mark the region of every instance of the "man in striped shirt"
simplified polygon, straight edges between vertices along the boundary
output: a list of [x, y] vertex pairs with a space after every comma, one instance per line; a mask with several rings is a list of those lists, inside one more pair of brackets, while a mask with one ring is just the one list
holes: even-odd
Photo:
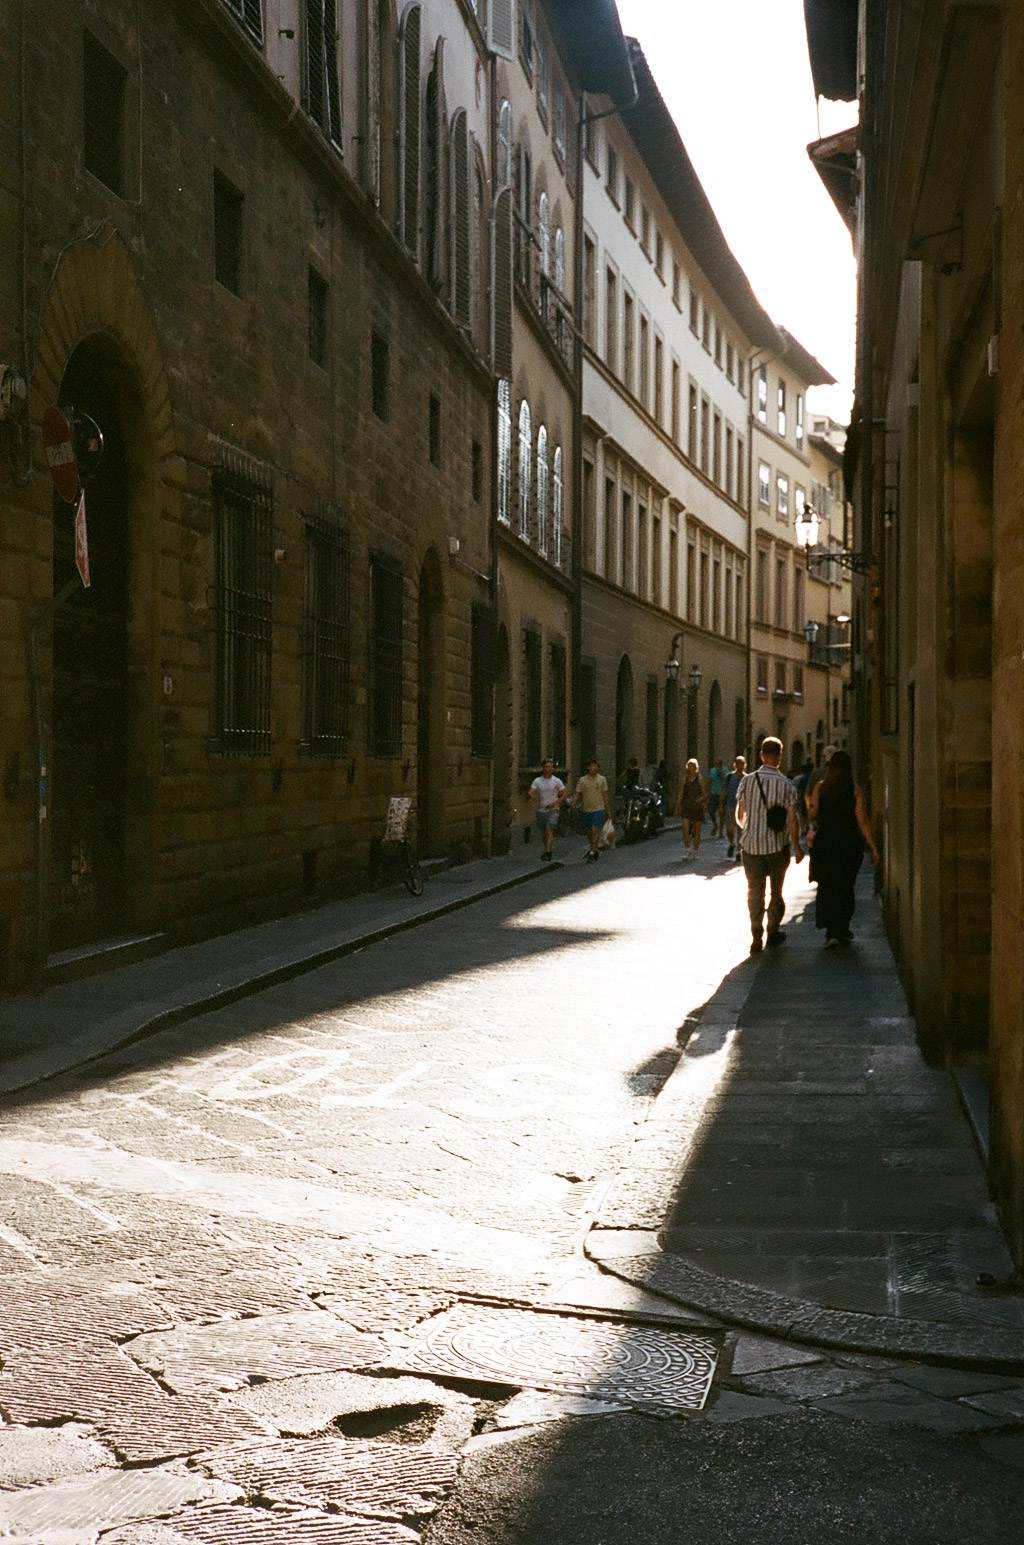
[[[797, 788], [780, 770], [783, 747], [779, 739], [770, 735], [763, 740], [760, 751], [761, 766], [753, 773], [746, 774], [740, 784], [737, 796], [736, 819], [741, 832], [742, 857], [748, 885], [748, 903], [752, 936], [750, 954], [760, 953], [765, 942], [770, 948], [782, 944], [786, 938], [780, 927], [784, 912], [783, 881], [792, 853], [799, 864], [805, 855], [800, 840]], [[767, 818], [773, 807], [782, 807], [785, 819], [780, 831], [774, 829], [782, 817]], [[763, 939], [766, 885], [770, 885], [770, 897], [767, 908], [767, 938]]]

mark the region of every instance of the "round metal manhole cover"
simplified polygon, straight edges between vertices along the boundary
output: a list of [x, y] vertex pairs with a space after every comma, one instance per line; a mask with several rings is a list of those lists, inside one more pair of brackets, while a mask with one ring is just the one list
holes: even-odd
[[715, 1369], [719, 1348], [713, 1336], [641, 1324], [481, 1305], [459, 1304], [431, 1318], [404, 1339], [396, 1365], [404, 1371], [577, 1394], [668, 1411], [698, 1411], [703, 1407]]

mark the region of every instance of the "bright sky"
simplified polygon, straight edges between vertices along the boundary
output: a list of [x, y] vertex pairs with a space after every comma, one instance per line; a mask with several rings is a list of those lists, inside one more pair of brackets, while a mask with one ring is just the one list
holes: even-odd
[[820, 131], [808, 60], [801, 0], [617, 0], [623, 31], [638, 39], [728, 241], [763, 306], [777, 323], [784, 325], [841, 383], [835, 388], [815, 388], [809, 405], [845, 424], [849, 418], [854, 370], [855, 268], [849, 234], [806, 155], [807, 144], [854, 121], [856, 106], [822, 103]]

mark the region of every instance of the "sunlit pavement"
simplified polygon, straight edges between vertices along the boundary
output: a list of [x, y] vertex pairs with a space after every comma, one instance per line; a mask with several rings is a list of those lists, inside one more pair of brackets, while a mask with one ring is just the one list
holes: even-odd
[[[679, 1045], [713, 1033], [717, 1008], [757, 1015], [800, 955], [749, 963], [742, 875], [714, 842], [689, 866], [672, 836], [583, 866], [579, 841], [562, 845], [568, 867], [209, 1014], [193, 1018], [8, 1100], [0, 1142], [0, 1414], [0, 1536], [63, 1545], [102, 1538], [114, 1545], [173, 1545], [177, 1541], [565, 1541], [736, 1539], [1017, 1540], [1020, 1526], [1004, 1495], [1020, 1480], [1023, 1398], [1014, 1375], [963, 1372], [763, 1339], [601, 1270], [583, 1251], [596, 1234], [636, 1234], [649, 1261], [681, 1164], [637, 1164], [638, 1139], [649, 1155], [688, 1132], [695, 1176], [723, 1176], [692, 1136], [722, 1105], [733, 1066], [708, 1076], [704, 1116], [688, 1091], [672, 1132], [663, 1117], [680, 1086]], [[835, 1472], [833, 1521], [816, 1531], [821, 1488], [798, 1457], [811, 1445]], [[869, 1472], [894, 1533], [850, 1532]], [[702, 1414], [652, 1414], [660, 1390], [700, 1404], [699, 1359], [715, 1379]], [[737, 1217], [710, 1217], [717, 1269]], [[860, 1392], [862, 1408], [829, 1410], [830, 1402]], [[964, 1509], [961, 1472], [970, 1469], [971, 1509]], [[689, 1223], [675, 1212], [666, 1245]], [[903, 1485], [898, 1515], [885, 1488]]]

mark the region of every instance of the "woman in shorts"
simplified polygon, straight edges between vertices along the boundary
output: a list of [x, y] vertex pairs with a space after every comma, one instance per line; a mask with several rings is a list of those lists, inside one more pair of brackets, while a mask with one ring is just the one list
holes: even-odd
[[691, 860], [695, 859], [699, 850], [706, 803], [708, 796], [708, 783], [701, 777], [698, 760], [690, 758], [686, 763], [683, 777], [680, 781], [676, 804], [675, 813], [681, 817], [684, 854]]

